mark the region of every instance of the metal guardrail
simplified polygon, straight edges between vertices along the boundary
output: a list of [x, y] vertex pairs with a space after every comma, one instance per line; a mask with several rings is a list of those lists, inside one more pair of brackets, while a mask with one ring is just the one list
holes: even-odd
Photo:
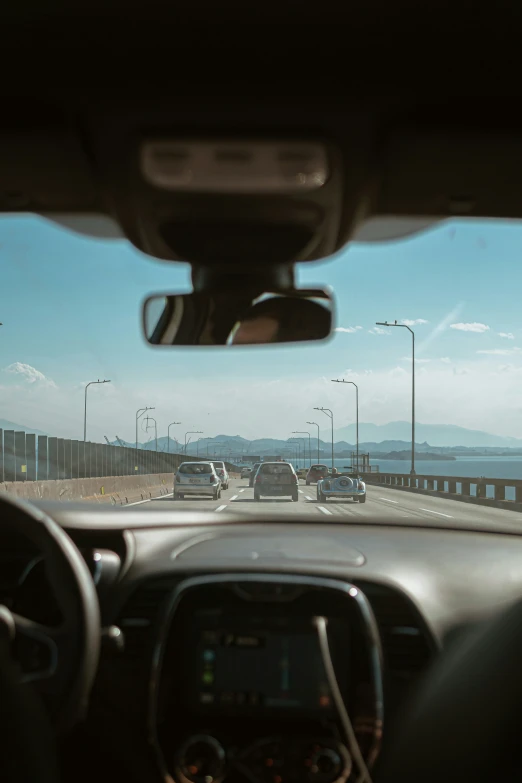
[[474, 498], [478, 500], [485, 499], [518, 503], [522, 503], [522, 479], [503, 479], [499, 478], [446, 476], [420, 475], [381, 473], [377, 475], [373, 474], [370, 478], [371, 483], [379, 483], [384, 485], [444, 493], [449, 496], [465, 497]]
[[[60, 480], [169, 473], [174, 471], [183, 461], [208, 461], [207, 457], [200, 457], [110, 445], [29, 434], [22, 431], [4, 430], [0, 429], [0, 482]], [[234, 465], [225, 462], [228, 471], [237, 470]]]

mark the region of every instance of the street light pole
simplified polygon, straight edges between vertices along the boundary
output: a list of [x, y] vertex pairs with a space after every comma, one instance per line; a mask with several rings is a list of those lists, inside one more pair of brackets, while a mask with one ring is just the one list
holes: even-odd
[[308, 424], [312, 424], [316, 426], [317, 426], [317, 461], [319, 464], [320, 458], [320, 428], [318, 423], [314, 422], [307, 421], [306, 423]]
[[[311, 448], [310, 433], [307, 431], [293, 431], [293, 434], [306, 434], [308, 435], [309, 455], [309, 467], [311, 467]], [[305, 450], [305, 455], [304, 460], [306, 463], [306, 447]]]
[[203, 434], [202, 431], [189, 431], [185, 433], [185, 443], [184, 450], [185, 456], [187, 453], [187, 435], [196, 434]]
[[178, 425], [182, 423], [180, 422], [172, 422], [172, 423], [168, 425], [168, 453], [170, 453], [170, 427], [174, 425]]
[[[155, 418], [147, 416], [146, 418], [146, 422], [151, 421], [153, 421], [155, 426], [155, 450], [157, 453], [157, 423]], [[146, 428], [147, 430], [148, 428], [148, 424]]]
[[301, 445], [300, 440], [302, 439], [295, 438], [291, 438], [289, 440], [291, 441], [295, 441], [295, 446], [297, 450], [298, 458], [297, 458], [300, 463], [301, 459]]
[[86, 432], [87, 410], [87, 391], [89, 386], [95, 384], [101, 384], [110, 383], [110, 380], [104, 380], [102, 381], [98, 380], [91, 382], [87, 383], [85, 387], [85, 392], [84, 415], [84, 442], [86, 442]]
[[394, 323], [382, 322], [376, 322], [376, 325], [382, 326], [406, 328], [412, 334], [412, 412], [411, 416], [412, 420], [412, 435], [411, 458], [411, 466], [410, 475], [416, 475], [415, 466], [415, 333], [410, 327], [405, 324], [398, 324], [396, 320]]
[[146, 408], [138, 409], [136, 412], [136, 437], [135, 448], [137, 452], [138, 446], [138, 421], [145, 412], [149, 410], [153, 410], [156, 408], [152, 407], [144, 407]]
[[358, 391], [358, 385], [351, 381], [347, 381], [343, 379], [331, 380], [334, 382], [354, 385], [356, 392], [356, 470], [359, 474], [359, 414]]
[[333, 472], [334, 464], [334, 419], [332, 410], [321, 407], [314, 407], [314, 410], [319, 410], [326, 414], [331, 420], [331, 450], [332, 470]]

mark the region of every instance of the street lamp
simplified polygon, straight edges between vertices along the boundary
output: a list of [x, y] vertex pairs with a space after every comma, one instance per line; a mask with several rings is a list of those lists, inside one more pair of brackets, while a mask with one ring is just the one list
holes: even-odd
[[155, 430], [155, 449], [156, 453], [158, 449], [157, 446], [157, 423], [155, 418], [147, 416], [145, 421], [147, 422], [146, 430], [148, 430], [148, 421], [152, 421], [154, 422]]
[[91, 382], [87, 383], [85, 387], [85, 393], [84, 416], [84, 442], [86, 442], [86, 431], [87, 409], [87, 391], [89, 386], [95, 384], [101, 384], [110, 383], [110, 380], [104, 380], [102, 381], [98, 380]]
[[382, 326], [406, 328], [412, 334], [412, 412], [411, 416], [412, 420], [412, 434], [411, 457], [411, 466], [410, 475], [416, 475], [415, 466], [415, 335], [413, 330], [405, 324], [400, 324], [395, 321], [394, 323], [382, 322], [376, 322], [376, 325]]
[[187, 435], [196, 434], [202, 434], [202, 431], [189, 431], [185, 433], [185, 443], [184, 450], [185, 456], [187, 453]]
[[[168, 425], [168, 453], [170, 453], [170, 427], [172, 426], [181, 424], [181, 422], [172, 422], [172, 423]], [[177, 443], [177, 438], [176, 441]]]
[[319, 424], [315, 422], [312, 422], [308, 421], [305, 423], [317, 426], [317, 460], [319, 463], [320, 459], [320, 431]]
[[146, 408], [138, 409], [136, 412], [136, 439], [135, 446], [137, 452], [138, 446], [138, 421], [145, 412], [149, 410], [153, 410], [156, 408], [152, 407], [144, 407]]
[[[293, 434], [307, 434], [308, 436], [309, 448], [309, 467], [311, 467], [311, 446], [310, 433], [307, 431], [293, 431]], [[306, 463], [306, 448], [305, 451], [305, 455], [304, 460]]]
[[339, 379], [335, 380], [332, 380], [332, 382], [355, 385], [356, 393], [356, 468], [358, 474], [359, 472], [359, 415], [358, 392], [358, 386], [352, 381], [347, 381], [343, 379]]
[[331, 450], [332, 468], [332, 472], [334, 467], [334, 418], [332, 410], [321, 407], [315, 407], [312, 409], [321, 411], [331, 419]]
[[289, 441], [295, 441], [295, 445], [297, 452], [298, 456], [296, 461], [301, 462], [301, 445], [300, 440], [302, 439], [294, 438], [290, 438]]
[[196, 446], [196, 456], [199, 457], [199, 442], [202, 438], [201, 437], [197, 439]]

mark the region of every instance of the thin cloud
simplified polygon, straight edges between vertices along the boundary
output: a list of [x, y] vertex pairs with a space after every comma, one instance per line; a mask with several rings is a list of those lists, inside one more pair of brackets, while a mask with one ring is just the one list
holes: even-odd
[[354, 327], [337, 327], [333, 330], [334, 332], [349, 333], [355, 333], [363, 329], [363, 327], [361, 326], [356, 326]]
[[458, 323], [450, 324], [450, 328], [459, 331], [475, 333], [483, 333], [489, 330], [491, 328], [487, 325], [479, 322], [472, 322], [470, 323]]
[[5, 372], [17, 375], [23, 378], [27, 383], [47, 386], [56, 388], [56, 384], [52, 380], [48, 378], [40, 371], [30, 365], [19, 362], [15, 362], [5, 368]]
[[427, 320], [419, 318], [420, 319], [412, 319], [414, 320], [407, 319], [403, 319], [401, 322], [403, 325], [411, 327], [413, 326], [426, 324], [429, 323]]
[[442, 357], [438, 360], [441, 362], [445, 364], [450, 364], [451, 362], [450, 358], [448, 357]]
[[460, 314], [464, 306], [465, 302], [459, 302], [453, 310], [448, 313], [434, 328], [420, 345], [417, 351], [418, 354], [422, 353], [431, 343], [437, 339]]
[[519, 347], [515, 347], [512, 349], [492, 349], [480, 350], [476, 351], [477, 354], [492, 355], [504, 356], [516, 354], [520, 353], [522, 351]]
[[[432, 361], [431, 359], [423, 358], [416, 358], [415, 361], [417, 363], [428, 363]], [[402, 358], [401, 356], [401, 361], [406, 361], [411, 362], [411, 356], [403, 356]]]
[[392, 334], [388, 331], [378, 326], [376, 326], [371, 329], [368, 330], [370, 334], [381, 335], [388, 335]]
[[510, 340], [514, 340], [514, 334], [510, 332], [509, 333], [503, 332], [499, 332], [498, 335], [499, 336], [502, 338]]

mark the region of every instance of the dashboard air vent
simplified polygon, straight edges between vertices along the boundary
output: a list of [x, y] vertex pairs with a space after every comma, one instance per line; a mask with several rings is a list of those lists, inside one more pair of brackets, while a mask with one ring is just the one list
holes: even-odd
[[146, 654], [150, 649], [153, 638], [152, 634], [154, 624], [167, 597], [171, 592], [175, 585], [172, 581], [156, 581], [139, 586], [128, 600], [119, 616], [117, 623], [124, 633], [125, 643], [125, 656], [130, 657], [140, 657]]
[[373, 585], [362, 587], [371, 603], [380, 630], [385, 666], [390, 675], [404, 679], [411, 679], [422, 673], [429, 665], [435, 654], [435, 645], [422, 619], [415, 608], [406, 597], [394, 591]]

